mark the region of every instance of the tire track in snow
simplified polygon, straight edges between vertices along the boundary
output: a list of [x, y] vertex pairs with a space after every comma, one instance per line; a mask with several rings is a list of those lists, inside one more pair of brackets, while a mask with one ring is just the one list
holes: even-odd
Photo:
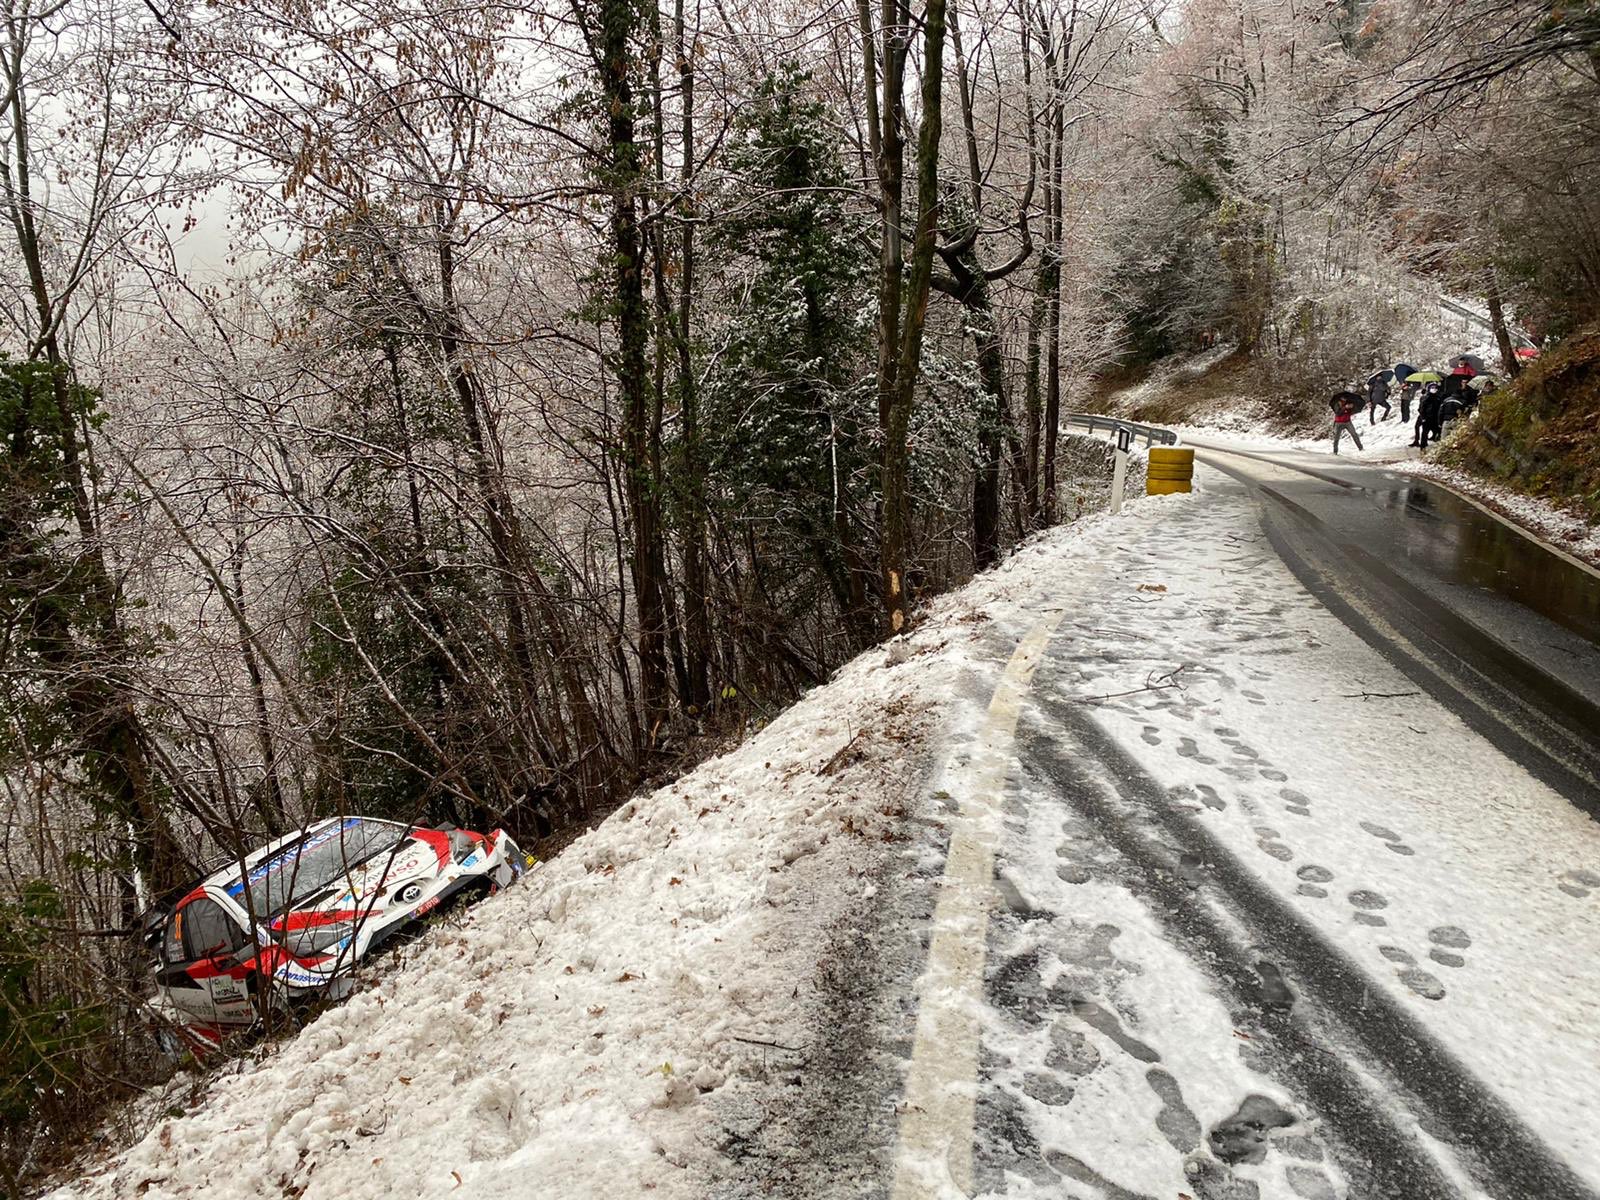
[[[1023, 735], [1023, 754], [1061, 789], [1065, 802], [1092, 822], [1099, 834], [1135, 869], [1156, 917], [1256, 1013], [1259, 1025], [1276, 1043], [1275, 1062], [1353, 1155], [1340, 1165], [1361, 1187], [1354, 1195], [1412, 1200], [1453, 1200], [1462, 1194], [1449, 1164], [1434, 1161], [1410, 1121], [1455, 1152], [1470, 1178], [1498, 1200], [1596, 1200], [1596, 1194], [1482, 1082], [1418, 1022], [1249, 870], [1201, 823], [1173, 807], [1167, 791], [1079, 708], [1046, 697], [1041, 704], [1051, 724]], [[1250, 942], [1271, 947], [1302, 1000], [1288, 1009], [1259, 1004], [1260, 976]], [[1169, 845], [1207, 865], [1202, 891], [1196, 894], [1172, 858]], [[1394, 1096], [1376, 1095], [1366, 1081], [1374, 1075], [1396, 1087]], [[1104, 777], [1084, 770], [1088, 762], [1099, 762]], [[1203, 899], [1208, 884], [1220, 905]]]

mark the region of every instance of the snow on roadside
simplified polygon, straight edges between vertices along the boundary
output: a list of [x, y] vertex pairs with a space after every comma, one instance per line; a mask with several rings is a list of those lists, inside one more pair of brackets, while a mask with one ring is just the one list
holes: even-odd
[[1234, 343], [1224, 343], [1192, 356], [1172, 355], [1155, 362], [1146, 378], [1107, 397], [1109, 411], [1113, 413], [1125, 413], [1145, 402], [1153, 395], [1202, 376], [1237, 351]]
[[603, 1193], [702, 1196], [711, 1160], [709, 1101], [732, 1081], [758, 1085], [764, 1077], [763, 1043], [804, 1044], [818, 950], [835, 913], [870, 892], [873, 873], [915, 793], [933, 740], [963, 717], [960, 682], [972, 663], [990, 658], [981, 633], [989, 618], [1020, 619], [1039, 598], [1039, 560], [1105, 522], [1126, 521], [1158, 501], [1135, 501], [1117, 518], [1097, 515], [1043, 535], [967, 588], [939, 600], [910, 634], [856, 658], [745, 744], [653, 794], [636, 798], [514, 888], [477, 906], [460, 927], [435, 930], [378, 982], [322, 1016], [266, 1060], [216, 1071], [202, 1102], [92, 1173], [52, 1193], [54, 1197], [236, 1200], [253, 1196], [403, 1200], [461, 1192], [480, 1200], [537, 1194], [579, 1197]]

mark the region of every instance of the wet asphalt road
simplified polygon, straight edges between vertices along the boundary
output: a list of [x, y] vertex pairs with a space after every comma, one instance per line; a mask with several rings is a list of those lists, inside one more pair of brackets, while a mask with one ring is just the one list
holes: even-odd
[[1264, 527], [1276, 551], [1308, 590], [1416, 683], [1504, 753], [1590, 815], [1600, 820], [1600, 575], [1557, 554], [1443, 488], [1376, 466], [1333, 462], [1325, 455], [1268, 453], [1201, 439], [1193, 441], [1199, 461], [1233, 476], [1260, 498]]

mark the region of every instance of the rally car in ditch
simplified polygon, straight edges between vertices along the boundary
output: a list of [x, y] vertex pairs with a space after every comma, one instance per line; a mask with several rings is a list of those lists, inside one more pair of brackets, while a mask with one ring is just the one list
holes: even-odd
[[209, 876], [175, 902], [147, 915], [144, 935], [153, 960], [158, 1009], [195, 1047], [218, 1042], [227, 1034], [254, 1025], [265, 1008], [336, 994], [348, 989], [350, 971], [382, 942], [470, 888], [488, 893], [512, 883], [533, 862], [502, 829], [485, 835], [452, 828], [421, 828], [383, 820], [352, 816], [331, 818], [284, 837]]

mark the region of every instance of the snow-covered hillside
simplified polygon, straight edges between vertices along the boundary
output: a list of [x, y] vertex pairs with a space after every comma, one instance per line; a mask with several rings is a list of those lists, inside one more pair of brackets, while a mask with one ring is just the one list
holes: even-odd
[[873, 894], [873, 878], [919, 786], [935, 733], [948, 732], [944, 699], [959, 696], [963, 671], [981, 656], [985, 624], [1016, 604], [1006, 599], [1045, 554], [1110, 518], [1092, 517], [1043, 536], [963, 591], [942, 599], [910, 634], [860, 656], [744, 745], [652, 795], [638, 797], [519, 885], [477, 907], [464, 925], [427, 936], [404, 963], [320, 1018], [264, 1062], [215, 1073], [203, 1101], [181, 1118], [162, 1120], [131, 1150], [54, 1194], [61, 1198], [295, 1197], [390, 1200], [447, 1195], [460, 1188], [473, 1197], [705, 1194], [707, 1104], [767, 1083], [769, 1048], [807, 1042], [820, 945], [839, 912]]

